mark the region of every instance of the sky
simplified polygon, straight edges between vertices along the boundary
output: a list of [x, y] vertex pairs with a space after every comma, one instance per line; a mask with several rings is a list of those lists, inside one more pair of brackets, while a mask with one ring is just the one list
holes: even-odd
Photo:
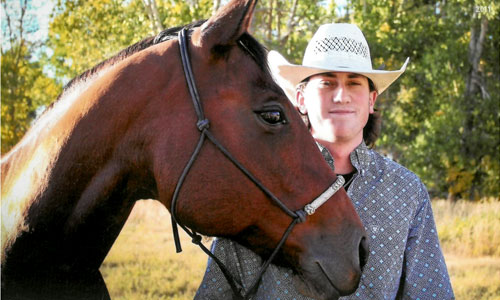
[[[25, 17], [25, 22], [27, 31], [26, 38], [31, 41], [44, 41], [48, 36], [48, 32], [50, 17], [50, 15], [55, 4], [55, 0], [28, 0], [28, 8]], [[8, 49], [9, 45], [8, 40], [8, 35], [6, 13], [4, 5], [2, 5], [0, 18], [1, 18], [2, 44], [3, 50]], [[11, 17], [11, 22], [13, 22], [20, 13], [20, 0], [6, 0], [7, 11]], [[11, 26], [18, 26], [18, 23], [12, 23]]]
[[34, 8], [34, 12], [37, 18], [39, 26], [39, 30], [37, 32], [34, 36], [34, 38], [42, 39], [47, 38], [50, 18], [50, 15], [55, 4], [55, 1], [34, 1], [39, 4], [33, 4]]

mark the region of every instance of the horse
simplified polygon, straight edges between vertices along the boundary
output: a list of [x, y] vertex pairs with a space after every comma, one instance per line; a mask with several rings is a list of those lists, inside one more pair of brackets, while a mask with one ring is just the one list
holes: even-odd
[[[230, 238], [248, 247], [263, 257], [268, 257], [289, 225], [291, 216], [283, 211], [283, 206], [293, 212], [300, 210], [338, 180], [323, 158], [308, 130], [280, 87], [275, 83], [267, 65], [265, 49], [248, 32], [256, 0], [232, 0], [201, 25], [191, 29], [187, 41], [193, 75], [208, 123], [198, 122], [180, 61], [179, 39], [168, 40], [148, 38], [124, 50], [114, 57], [87, 71], [67, 84], [58, 99], [41, 116], [18, 144], [1, 159], [2, 241], [1, 271], [2, 298], [7, 299], [110, 299], [99, 268], [125, 223], [136, 201], [140, 199], [156, 199], [169, 209], [180, 177], [185, 175], [176, 199], [175, 215], [178, 222], [204, 235]], [[336, 192], [323, 197], [324, 204], [291, 231], [277, 254], [275, 263], [292, 268], [302, 293], [321, 299], [333, 299], [356, 290], [367, 253], [364, 227], [344, 189]], [[214, 143], [203, 143], [187, 174], [183, 172], [199, 140], [200, 134], [209, 126], [211, 132], [246, 170], [282, 202], [271, 201], [269, 193], [250, 180]]]

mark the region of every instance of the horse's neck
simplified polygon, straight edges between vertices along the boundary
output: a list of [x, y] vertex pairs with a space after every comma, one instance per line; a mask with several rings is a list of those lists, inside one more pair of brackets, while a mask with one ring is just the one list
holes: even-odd
[[[15, 183], [12, 181], [24, 181], [24, 185], [23, 190], [27, 191], [32, 187], [42, 184], [44, 175], [51, 169], [50, 167], [54, 162], [64, 144], [67, 140], [71, 132], [76, 124], [76, 120], [64, 120], [64, 126], [61, 126], [62, 119], [67, 117], [68, 110], [75, 104], [82, 92], [86, 90], [98, 76], [98, 74], [91, 79], [76, 85], [69, 90], [64, 92], [60, 99], [51, 106], [34, 124], [17, 145], [2, 158], [2, 187], [4, 188]], [[16, 190], [16, 198], [25, 198], [20, 195]]]
[[64, 93], [59, 100], [40, 117], [17, 145], [3, 157], [1, 162], [2, 178], [2, 189], [1, 193], [2, 209], [2, 262], [5, 249], [16, 237], [22, 231], [26, 230], [29, 225], [25, 223], [27, 211], [36, 200], [47, 190], [54, 166], [67, 140], [77, 124], [78, 115], [69, 116], [68, 111], [74, 108], [76, 102], [80, 101], [79, 97], [81, 93], [87, 89], [98, 76], [81, 83]]

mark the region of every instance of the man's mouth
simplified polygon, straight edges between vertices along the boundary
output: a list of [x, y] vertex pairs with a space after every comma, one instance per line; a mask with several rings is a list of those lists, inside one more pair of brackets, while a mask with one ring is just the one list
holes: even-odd
[[354, 110], [348, 109], [333, 109], [335, 110], [330, 110], [329, 112], [330, 114], [341, 115], [353, 114], [354, 112]]

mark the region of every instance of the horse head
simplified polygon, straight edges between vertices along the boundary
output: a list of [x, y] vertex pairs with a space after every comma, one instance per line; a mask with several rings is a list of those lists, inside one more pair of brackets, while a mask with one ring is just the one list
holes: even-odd
[[[193, 31], [189, 47], [195, 80], [211, 131], [227, 150], [267, 188], [272, 191], [292, 212], [301, 209], [324, 191], [337, 179], [318, 150], [316, 144], [293, 107], [272, 77], [268, 69], [264, 50], [248, 33], [251, 20], [256, 1], [232, 1], [201, 26]], [[248, 247], [264, 257], [268, 257], [277, 244], [292, 219], [245, 175], [214, 145], [206, 142], [192, 166], [180, 191], [176, 214], [183, 223], [204, 234], [231, 238]], [[334, 195], [315, 214], [308, 217], [307, 221], [296, 226], [286, 241], [276, 262], [294, 269], [297, 276], [297, 285], [303, 293], [319, 298], [329, 298], [354, 292], [360, 279], [361, 269], [367, 255], [364, 228], [343, 188]], [[185, 163], [195, 147], [199, 134], [193, 109], [186, 109], [181, 122], [177, 124], [175, 130], [182, 134], [186, 143], [180, 144], [175, 152], [179, 162]], [[161, 200], [168, 205], [172, 195], [172, 190], [158, 185]], [[164, 172], [158, 171], [157, 182], [161, 182]], [[183, 98], [184, 105], [191, 106], [188, 96]], [[187, 92], [186, 87], [179, 87]]]

